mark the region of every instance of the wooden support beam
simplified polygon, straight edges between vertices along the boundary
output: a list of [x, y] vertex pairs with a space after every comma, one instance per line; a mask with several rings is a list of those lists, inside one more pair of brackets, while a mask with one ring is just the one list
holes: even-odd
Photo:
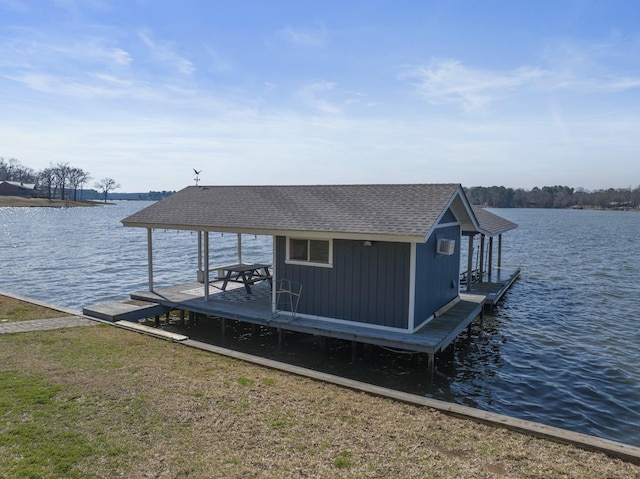
[[153, 275], [153, 265], [152, 242], [152, 229], [147, 227], [147, 238], [148, 260], [148, 287], [150, 292], [154, 292]]
[[469, 234], [468, 248], [467, 275], [466, 290], [471, 292], [472, 286], [473, 260], [473, 254], [474, 250], [473, 247], [473, 240], [474, 236]]

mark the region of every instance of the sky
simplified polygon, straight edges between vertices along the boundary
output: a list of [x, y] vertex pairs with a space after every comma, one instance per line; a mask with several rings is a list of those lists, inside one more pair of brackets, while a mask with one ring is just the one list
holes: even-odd
[[200, 171], [199, 184], [214, 185], [394, 183], [461, 183], [466, 187], [501, 185], [517, 189], [561, 185], [589, 189], [638, 187], [640, 175], [640, 1], [539, 0], [392, 0], [315, 1], [247, 0], [0, 0], [0, 157], [16, 159], [37, 171], [59, 162], [88, 171], [93, 182], [109, 177], [120, 183], [120, 192], [175, 190], [195, 184], [194, 168]]

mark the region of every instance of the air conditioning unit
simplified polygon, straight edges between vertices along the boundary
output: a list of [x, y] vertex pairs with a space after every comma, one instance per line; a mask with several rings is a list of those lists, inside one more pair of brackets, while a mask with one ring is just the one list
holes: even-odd
[[437, 254], [450, 255], [454, 254], [455, 250], [455, 240], [445, 239], [437, 239]]

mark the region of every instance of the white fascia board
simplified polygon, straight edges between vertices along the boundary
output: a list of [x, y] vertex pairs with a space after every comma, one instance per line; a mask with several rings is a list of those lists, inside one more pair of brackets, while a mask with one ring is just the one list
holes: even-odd
[[361, 241], [395, 242], [410, 243], [418, 241], [423, 242], [425, 238], [421, 235], [398, 235], [378, 233], [370, 233], [322, 231], [294, 230], [241, 227], [230, 227], [195, 225], [190, 225], [135, 223], [127, 223], [123, 222], [123, 226], [162, 230], [204, 231], [226, 233], [235, 233], [270, 236], [280, 236], [306, 238], [331, 239], [341, 239]]

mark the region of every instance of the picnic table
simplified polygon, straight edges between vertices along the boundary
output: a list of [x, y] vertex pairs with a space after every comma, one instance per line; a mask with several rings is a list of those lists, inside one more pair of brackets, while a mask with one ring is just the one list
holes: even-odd
[[229, 282], [242, 283], [244, 286], [247, 293], [252, 294], [250, 286], [262, 280], [267, 280], [272, 281], [272, 277], [269, 269], [273, 265], [257, 263], [258, 264], [238, 264], [226, 266], [223, 269], [225, 274], [219, 279], [223, 281], [221, 289], [225, 291]]

